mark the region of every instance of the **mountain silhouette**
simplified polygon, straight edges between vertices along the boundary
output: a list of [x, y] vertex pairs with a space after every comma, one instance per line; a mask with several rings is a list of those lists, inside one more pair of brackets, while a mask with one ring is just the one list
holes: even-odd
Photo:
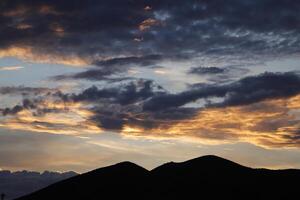
[[63, 173], [47, 171], [42, 172], [26, 171], [27, 170], [13, 172], [6, 170], [0, 170], [0, 198], [2, 193], [5, 197], [4, 200], [12, 200], [25, 195], [41, 189], [59, 181], [78, 175], [77, 173], [73, 172], [65, 172]]
[[17, 200], [65, 200], [69, 199], [76, 200], [124, 199], [143, 199], [147, 200], [162, 199], [213, 199], [247, 199], [282, 199], [286, 200], [291, 199], [299, 199], [299, 193], [298, 182], [300, 179], [300, 170], [278, 170], [256, 169], [246, 167], [225, 159], [215, 156], [203, 156], [189, 161], [178, 163], [170, 162], [149, 171], [133, 163], [125, 162], [102, 168], [58, 182], [32, 194], [20, 198]]

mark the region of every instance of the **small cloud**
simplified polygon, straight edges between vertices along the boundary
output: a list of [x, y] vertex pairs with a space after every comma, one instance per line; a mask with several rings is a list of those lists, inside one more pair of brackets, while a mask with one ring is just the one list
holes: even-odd
[[143, 38], [141, 37], [137, 37], [133, 39], [135, 42], [142, 42], [143, 40]]
[[154, 73], [159, 74], [166, 74], [167, 72], [163, 70], [154, 70]]
[[14, 71], [19, 70], [25, 68], [22, 66], [2, 66], [4, 67], [0, 67], [0, 71]]
[[219, 74], [226, 72], [224, 71], [226, 70], [218, 67], [195, 67], [193, 68], [189, 71], [190, 74], [203, 75]]
[[151, 27], [161, 25], [160, 21], [159, 21], [155, 19], [149, 18], [145, 20], [140, 23], [139, 28], [140, 31], [145, 31], [151, 28]]
[[151, 6], [148, 6], [144, 7], [144, 9], [145, 11], [149, 11], [153, 9], [152, 8]]
[[132, 69], [128, 70], [128, 73], [131, 74], [136, 74], [141, 73], [139, 71], [134, 69]]
[[23, 23], [19, 24], [15, 27], [20, 30], [24, 30], [31, 29], [33, 26], [29, 24]]

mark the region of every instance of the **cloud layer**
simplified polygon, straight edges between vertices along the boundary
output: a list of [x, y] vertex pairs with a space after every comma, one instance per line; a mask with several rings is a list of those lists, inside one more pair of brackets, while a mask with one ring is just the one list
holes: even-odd
[[[252, 67], [277, 59], [293, 58], [299, 55], [300, 3], [296, 1], [264, 0], [243, 1], [237, 0], [220, 1], [214, 0], [159, 1], [129, 0], [77, 0], [71, 1], [51, 0], [3, 0], [0, 4], [0, 58], [9, 57], [19, 58], [25, 63], [46, 63], [82, 67], [87, 69], [59, 73], [51, 77], [47, 81], [61, 85], [69, 82], [79, 84], [75, 89], [62, 91], [48, 87], [6, 86], [0, 87], [0, 96], [13, 100], [6, 105], [1, 105], [0, 128], [12, 129], [80, 136], [105, 132], [116, 132], [125, 137], [162, 138], [198, 139], [210, 143], [221, 143], [245, 141], [264, 147], [299, 147], [299, 109], [300, 81], [299, 72], [252, 71]], [[20, 69], [12, 66], [4, 70], [13, 70]], [[154, 74], [147, 74], [151, 69]]]
[[[238, 141], [247, 141], [265, 147], [299, 147], [299, 125], [298, 114], [300, 89], [300, 75], [296, 72], [276, 73], [267, 72], [256, 76], [250, 76], [229, 84], [198, 84], [180, 93], [174, 94], [167, 91], [161, 86], [150, 80], [138, 80], [123, 82], [119, 85], [105, 88], [94, 86], [77, 93], [64, 93], [58, 90], [54, 90], [45, 94], [43, 88], [4, 88], [2, 93], [29, 92], [33, 91], [43, 94], [39, 98], [26, 96], [22, 103], [11, 108], [2, 108], [2, 114], [5, 118], [1, 121], [0, 126], [7, 128], [61, 134], [79, 135], [100, 133], [104, 130], [122, 133], [124, 137], [169, 138], [197, 138], [201, 141], [209, 141], [213, 143], [220, 143]], [[196, 103], [200, 100], [206, 100], [204, 104]], [[194, 106], [188, 104], [195, 102]]]
[[[0, 57], [12, 56], [44, 62], [54, 62], [73, 65], [95, 64], [108, 65], [135, 63], [144, 65], [157, 61], [160, 57], [180, 55], [181, 56], [196, 57], [202, 55], [235, 55], [243, 57], [250, 57], [261, 55], [268, 57], [295, 54], [299, 52], [299, 25], [300, 19], [298, 13], [300, 6], [298, 2], [292, 1], [279, 1], [262, 0], [246, 1], [232, 0], [224, 2], [215, 0], [209, 1], [204, 0], [198, 1], [191, 0], [179, 2], [165, 1], [106, 0], [101, 2], [93, 0], [84, 1], [78, 0], [71, 3], [67, 1], [32, 0], [30, 3], [18, 0], [3, 0], [0, 7], [0, 20], [2, 24], [0, 38]], [[146, 58], [140, 60], [140, 56]]]

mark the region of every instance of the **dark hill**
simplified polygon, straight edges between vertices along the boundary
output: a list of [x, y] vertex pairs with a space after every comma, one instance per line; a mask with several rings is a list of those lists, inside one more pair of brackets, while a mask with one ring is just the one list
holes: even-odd
[[52, 185], [44, 189], [27, 196], [17, 199], [21, 200], [64, 200], [68, 199], [77, 200], [123, 199], [145, 199], [149, 200], [162, 199], [207, 199], [211, 200], [218, 199], [265, 199], [282, 199], [286, 200], [299, 198], [298, 185], [300, 178], [300, 170], [278, 170], [256, 169], [245, 167], [228, 160], [214, 156], [205, 156], [180, 163], [168, 163], [149, 171], [130, 162], [125, 162], [92, 171], [88, 173], [80, 175]]

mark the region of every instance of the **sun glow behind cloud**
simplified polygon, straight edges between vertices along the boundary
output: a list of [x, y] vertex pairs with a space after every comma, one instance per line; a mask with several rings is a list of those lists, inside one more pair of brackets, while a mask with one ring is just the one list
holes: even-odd
[[76, 103], [69, 103], [49, 102], [45, 102], [39, 106], [43, 109], [54, 110], [56, 111], [45, 113], [40, 115], [36, 114], [29, 110], [24, 110], [18, 113], [12, 117], [8, 117], [0, 122], [0, 127], [16, 130], [21, 130], [28, 131], [49, 133], [54, 134], [75, 135], [96, 134], [101, 133], [101, 129], [87, 119], [93, 114], [87, 110], [82, 108], [82, 104]]

